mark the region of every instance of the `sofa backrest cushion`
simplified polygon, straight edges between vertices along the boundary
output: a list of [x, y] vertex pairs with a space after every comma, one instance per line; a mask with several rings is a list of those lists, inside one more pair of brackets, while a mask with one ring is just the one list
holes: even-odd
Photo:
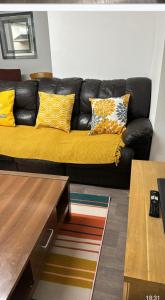
[[145, 117], [149, 117], [150, 110], [151, 96], [151, 80], [148, 78], [140, 77], [142, 78], [130, 78], [126, 80], [126, 92], [131, 94], [131, 95], [128, 108], [128, 121], [130, 121], [134, 119]]
[[72, 116], [71, 125], [71, 129], [77, 129], [78, 119], [80, 111], [80, 92], [83, 79], [79, 78], [70, 78], [62, 79], [56, 78], [48, 79], [44, 78], [46, 79], [40, 79], [39, 82], [39, 91], [42, 91], [47, 93], [56, 94], [66, 95], [71, 94], [75, 94], [75, 99]]
[[128, 108], [128, 122], [134, 119], [141, 117], [148, 117], [149, 115], [151, 95], [151, 80], [147, 78], [132, 78], [125, 80], [105, 80], [101, 81], [101, 80], [90, 79], [84, 80], [82, 85], [80, 97], [80, 113], [78, 121], [78, 130], [89, 130], [91, 125], [91, 113], [92, 115], [91, 104], [88, 98], [100, 98], [119, 97], [127, 93], [131, 94], [130, 100]]
[[15, 95], [14, 110], [14, 114], [16, 125], [35, 125], [36, 118], [37, 112], [37, 101], [38, 87], [38, 83], [34, 81], [27, 81], [16, 82], [10, 81], [0, 81], [0, 91], [7, 90], [15, 89]]
[[92, 79], [88, 79], [83, 82], [81, 91], [80, 100], [80, 114], [78, 122], [78, 129], [81, 130], [89, 130], [91, 125], [91, 113], [92, 115], [91, 103], [88, 98], [105, 98], [121, 96], [125, 94], [125, 81], [123, 80], [108, 80], [104, 81]]
[[35, 125], [39, 105], [38, 96], [38, 90], [48, 93], [67, 95], [68, 94], [75, 94], [75, 101], [73, 109], [71, 124], [71, 129], [88, 130], [90, 129], [92, 111], [91, 108], [91, 104], [88, 98], [99, 98], [118, 97], [130, 92], [131, 95], [128, 107], [128, 123], [132, 120], [143, 117], [149, 118], [151, 95], [151, 80], [147, 78], [136, 78], [130, 78], [125, 80], [121, 79], [113, 80], [100, 80], [90, 79], [84, 80], [81, 78], [72, 78], [60, 79], [56, 78], [46, 79], [41, 79], [38, 81], [30, 81], [32, 80], [18, 82], [10, 81], [0, 81], [0, 91], [15, 89], [16, 93], [14, 108], [14, 113], [16, 125]]

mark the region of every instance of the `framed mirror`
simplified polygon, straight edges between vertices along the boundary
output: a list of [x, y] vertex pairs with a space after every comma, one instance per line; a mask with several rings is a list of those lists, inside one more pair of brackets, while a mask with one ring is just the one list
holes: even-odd
[[23, 13], [1, 14], [0, 17], [0, 39], [3, 59], [15, 59], [19, 58], [23, 59], [28, 58], [36, 58], [37, 56], [35, 37], [33, 18], [33, 13], [31, 12], [21, 12]]

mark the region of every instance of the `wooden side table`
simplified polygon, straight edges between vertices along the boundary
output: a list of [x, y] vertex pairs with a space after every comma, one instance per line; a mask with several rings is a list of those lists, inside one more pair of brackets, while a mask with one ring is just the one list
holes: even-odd
[[125, 260], [124, 277], [124, 285], [123, 300], [165, 300], [165, 235], [161, 218], [155, 218], [149, 217], [150, 195], [150, 189], [157, 190], [157, 178], [165, 178], [165, 163], [150, 161], [133, 161], [131, 175], [131, 183], [129, 201], [128, 223]]

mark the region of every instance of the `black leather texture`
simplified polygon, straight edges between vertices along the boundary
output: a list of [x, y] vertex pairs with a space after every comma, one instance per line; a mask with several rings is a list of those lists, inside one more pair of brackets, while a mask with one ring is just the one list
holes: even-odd
[[89, 130], [91, 125], [91, 112], [92, 114], [91, 108], [91, 104], [89, 100], [89, 98], [101, 98], [116, 97], [124, 95], [126, 90], [126, 81], [124, 80], [102, 80], [104, 81], [92, 79], [88, 79], [83, 82], [81, 91], [80, 102], [80, 115], [78, 121], [78, 129], [81, 130]]
[[14, 89], [15, 91], [14, 111], [15, 121], [17, 125], [35, 125], [36, 118], [37, 112], [37, 103], [38, 87], [38, 83], [34, 81], [27, 81], [16, 82], [8, 81], [0, 81], [0, 91]]
[[0, 169], [3, 170], [15, 171], [17, 170], [16, 163], [14, 158], [2, 155], [0, 155]]
[[148, 78], [130, 78], [126, 80], [126, 93], [130, 93], [132, 95], [131, 96], [128, 108], [128, 121], [130, 121], [141, 117], [148, 118], [149, 116], [150, 109], [151, 95], [151, 80]]
[[24, 172], [38, 173], [60, 175], [65, 175], [70, 177], [70, 181], [77, 183], [90, 184], [104, 186], [108, 186], [118, 188], [128, 188], [129, 186], [130, 176], [131, 162], [134, 157], [134, 150], [128, 147], [124, 147], [121, 152], [121, 158], [117, 168], [115, 164], [103, 164], [99, 165], [87, 164], [68, 164], [56, 163], [49, 161], [42, 161], [44, 160], [13, 158], [0, 156], [0, 168], [4, 170], [10, 170]]
[[128, 109], [128, 122], [131, 120], [142, 117], [149, 117], [151, 94], [151, 80], [147, 78], [130, 78], [126, 80], [118, 79], [120, 80], [106, 80], [100, 81], [102, 80], [88, 79], [83, 81], [81, 90], [80, 101], [80, 114], [78, 120], [78, 130], [89, 130], [91, 125], [91, 106], [89, 98], [102, 98], [102, 99], [110, 97], [118, 97], [130, 92], [130, 99]]
[[127, 129], [124, 131], [123, 135], [123, 139], [124, 143], [128, 146], [132, 144], [137, 142], [138, 143], [141, 138], [144, 138], [148, 136], [148, 137], [152, 137], [153, 133], [153, 131], [151, 123], [149, 119], [147, 118], [141, 118], [133, 120], [129, 124], [128, 122]]
[[128, 119], [127, 128], [123, 135], [123, 140], [127, 146], [121, 150], [121, 157], [118, 166], [114, 164], [102, 164], [98, 165], [88, 164], [71, 164], [59, 163], [41, 160], [13, 158], [0, 155], [0, 169], [52, 174], [69, 175], [71, 182], [75, 182], [85, 184], [90, 184], [120, 188], [128, 188], [130, 179], [131, 163], [132, 159], [149, 159], [150, 150], [153, 131], [149, 119], [149, 115], [151, 96], [151, 80], [147, 78], [130, 78], [126, 80], [121, 79], [117, 80], [106, 80], [88, 79], [84, 80], [80, 78], [69, 78], [63, 79], [53, 78], [51, 79], [42, 79], [35, 81], [24, 81], [20, 82], [0, 81], [0, 91], [6, 90], [15, 89], [16, 93], [14, 108], [14, 112], [16, 124], [33, 126], [35, 125], [39, 104], [38, 90], [48, 93], [63, 94], [65, 95], [74, 93], [76, 95], [72, 117], [72, 123], [71, 128], [75, 130], [89, 130], [91, 125], [91, 117], [92, 113], [89, 98], [91, 97], [99, 98], [116, 97], [121, 96], [127, 93], [131, 94], [128, 110]]
[[149, 159], [150, 149], [152, 139], [153, 131], [152, 125], [149, 119], [147, 118], [138, 118], [128, 123], [127, 128], [123, 134], [123, 140], [126, 145], [127, 146], [132, 147], [134, 150], [135, 154], [134, 158], [137, 159], [147, 160]]
[[67, 164], [66, 167], [66, 175], [70, 177], [71, 182], [87, 184], [92, 185], [107, 186], [117, 188], [129, 188], [130, 178], [131, 163], [133, 158], [134, 158], [134, 153], [133, 149], [126, 147], [122, 149], [121, 154], [121, 158], [117, 168], [115, 164], [104, 164], [96, 165], [90, 164], [86, 165], [78, 164]]
[[17, 171], [27, 172], [34, 173], [52, 174], [59, 175], [64, 175], [65, 173], [65, 164], [52, 162], [50, 161], [45, 160], [29, 159], [20, 159], [16, 158], [15, 160], [16, 168]]

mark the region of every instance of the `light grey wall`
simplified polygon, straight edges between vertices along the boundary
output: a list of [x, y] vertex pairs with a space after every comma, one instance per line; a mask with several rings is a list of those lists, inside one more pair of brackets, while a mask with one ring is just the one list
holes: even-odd
[[36, 40], [36, 44], [38, 57], [35, 59], [3, 59], [2, 57], [1, 48], [0, 51], [0, 68], [20, 68], [23, 75], [24, 74], [27, 79], [29, 75], [29, 74], [34, 72], [45, 71], [51, 72], [52, 70], [51, 60], [50, 47], [49, 34], [48, 23], [47, 12], [42, 12], [36, 11], [34, 12], [33, 12], [35, 31]]
[[71, 12], [49, 11], [48, 16], [52, 63], [52, 69], [55, 76], [63, 77], [78, 76], [85, 78], [111, 79], [112, 78], [123, 78], [135, 76], [146, 76], [151, 78], [152, 82], [152, 95], [150, 119], [154, 128], [154, 135], [151, 150], [151, 159], [156, 160], [165, 160], [165, 118], [164, 114], [165, 110], [165, 52], [163, 56], [165, 36], [165, 12]]
[[164, 44], [165, 38], [165, 12], [159, 12], [157, 13], [156, 14], [156, 27], [155, 38], [153, 56], [151, 68], [152, 88], [152, 95], [150, 113], [150, 119], [153, 125], [154, 126], [155, 126], [156, 108], [157, 108], [158, 100], [159, 89], [160, 85], [161, 71], [163, 59]]
[[154, 133], [152, 141], [150, 159], [153, 160], [165, 161], [165, 113], [164, 115], [165, 109], [165, 12], [159, 12], [157, 15], [156, 28], [155, 41], [154, 52], [151, 71], [152, 85], [152, 97], [150, 114], [150, 118], [153, 125]]
[[52, 63], [52, 67], [54, 75], [61, 77], [80, 76], [84, 78], [112, 79], [113, 78], [125, 78], [135, 76], [150, 76], [151, 65], [154, 45], [155, 21], [155, 14], [151, 12], [101, 12], [94, 12], [84, 11], [86, 12], [58, 11], [49, 11], [48, 16]]
[[153, 160], [165, 161], [165, 46], [164, 49], [162, 64], [160, 80], [159, 87], [158, 97], [156, 110], [155, 114], [154, 127], [154, 134], [152, 142], [151, 152], [150, 159]]

